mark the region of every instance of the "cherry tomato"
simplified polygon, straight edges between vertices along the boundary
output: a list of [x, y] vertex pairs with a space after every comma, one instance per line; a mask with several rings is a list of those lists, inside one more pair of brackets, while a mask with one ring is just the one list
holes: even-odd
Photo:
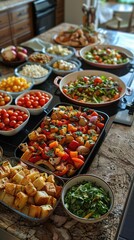
[[10, 121], [10, 120], [7, 116], [4, 120], [5, 125], [8, 125]]
[[16, 128], [22, 124], [28, 117], [28, 114], [21, 110], [16, 109], [12, 108], [7, 109], [7, 110], [3, 108], [4, 109], [0, 109], [0, 130], [7, 131], [9, 131]]
[[24, 121], [28, 118], [28, 114], [25, 113], [23, 116], [23, 121]]
[[49, 100], [50, 99], [49, 95], [40, 91], [36, 91], [34, 92], [30, 92], [24, 95], [18, 99], [17, 103], [19, 106], [23, 106], [27, 108], [37, 108], [41, 107], [46, 104]]
[[46, 102], [45, 97], [43, 100], [43, 98], [39, 100], [39, 103], [42, 107]]
[[6, 125], [2, 122], [0, 122], [0, 129], [3, 130], [3, 129], [5, 126]]
[[11, 127], [15, 127], [16, 123], [16, 121], [15, 120], [11, 120], [9, 124]]
[[23, 116], [19, 116], [21, 115], [17, 116], [17, 120], [19, 121], [23, 121]]

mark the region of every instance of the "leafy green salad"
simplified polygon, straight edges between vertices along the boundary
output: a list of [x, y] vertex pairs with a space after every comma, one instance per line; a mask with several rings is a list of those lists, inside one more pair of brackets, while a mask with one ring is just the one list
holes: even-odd
[[102, 64], [109, 64], [116, 65], [120, 64], [127, 63], [129, 59], [124, 55], [126, 54], [120, 53], [117, 49], [113, 49], [109, 47], [105, 48], [100, 48], [96, 46], [92, 48], [90, 49], [92, 50], [85, 52], [85, 58], [91, 62]]
[[98, 186], [95, 183], [84, 181], [71, 187], [67, 192], [65, 196], [65, 205], [68, 210], [75, 215], [79, 217], [88, 219], [91, 218], [98, 218], [108, 212], [108, 211], [110, 207], [110, 203], [111, 203], [109, 195], [103, 188]]
[[118, 82], [111, 77], [108, 77], [103, 75], [101, 76], [84, 76], [76, 77], [78, 78], [74, 81], [72, 81], [68, 82], [64, 87], [63, 85], [63, 92], [69, 97], [75, 100], [86, 103], [86, 102], [93, 103], [103, 103], [115, 100], [119, 98], [121, 93], [122, 89]]

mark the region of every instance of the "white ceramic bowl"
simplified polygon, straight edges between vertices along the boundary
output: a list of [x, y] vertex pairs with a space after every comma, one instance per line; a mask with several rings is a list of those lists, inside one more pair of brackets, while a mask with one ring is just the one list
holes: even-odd
[[9, 105], [4, 107], [3, 108], [7, 110], [8, 109], [13, 108], [17, 110], [17, 109], [23, 111], [28, 114], [28, 118], [19, 126], [16, 128], [12, 130], [6, 131], [0, 130], [0, 134], [6, 136], [12, 136], [16, 134], [22, 130], [25, 126], [29, 120], [30, 116], [30, 115], [29, 111], [25, 108], [20, 106], [13, 105]]
[[[71, 58], [76, 54], [76, 50], [72, 47], [68, 46], [65, 46], [54, 44], [49, 47], [44, 49], [44, 52], [56, 58], [57, 60], [57, 58], [65, 60], [67, 60]], [[69, 50], [69, 54], [68, 52]]]
[[32, 53], [28, 58], [28, 62], [32, 62], [30, 63], [34, 64], [32, 63], [36, 64], [36, 63], [44, 65], [50, 65], [55, 58], [55, 57], [49, 54], [44, 51], [39, 51]]
[[[33, 84], [36, 85], [40, 84], [47, 80], [47, 79], [51, 73], [52, 71], [52, 70], [49, 66], [45, 66], [41, 64], [28, 62], [27, 63], [23, 64], [16, 68], [14, 72], [16, 76], [26, 77], [30, 82], [30, 80], [33, 81]], [[35, 77], [38, 75], [35, 75], [38, 70], [39, 71], [41, 70], [39, 69], [40, 67], [46, 70], [47, 72], [46, 74], [40, 77]], [[19, 72], [23, 71], [22, 70], [23, 68], [24, 70], [27, 65], [29, 68], [30, 69], [26, 71], [25, 69], [24, 74]], [[37, 65], [37, 71], [36, 70], [35, 72], [35, 68]], [[33, 74], [33, 78], [32, 76], [31, 74]], [[33, 70], [34, 67], [34, 72]], [[39, 73], [40, 75], [40, 72]]]
[[100, 49], [108, 49], [106, 48], [114, 49], [121, 53], [123, 57], [128, 58], [128, 60], [126, 62], [118, 64], [110, 64], [95, 62], [92, 61], [87, 59], [85, 55], [86, 55], [86, 53], [91, 51], [95, 46], [87, 46], [81, 49], [80, 52], [80, 57], [87, 63], [93, 66], [100, 68], [105, 68], [103, 69], [107, 68], [112, 69], [119, 68], [124, 66], [130, 62], [131, 61], [129, 60], [134, 58], [134, 56], [131, 51], [128, 50], [122, 47], [117, 46], [113, 45], [101, 44], [102, 45], [97, 45], [97, 48]]
[[[22, 91], [18, 92], [20, 91], [16, 92], [12, 92], [5, 90], [4, 91], [11, 95], [14, 99], [15, 98], [21, 94], [27, 91], [28, 90], [30, 90], [33, 86], [33, 80], [31, 79], [29, 79], [25, 77], [22, 78], [25, 78], [28, 83], [30, 83], [30, 86], [26, 89]], [[11, 76], [19, 77], [14, 75], [16, 74], [7, 74], [9, 75], [5, 75], [1, 77], [0, 78], [0, 83], [3, 79], [7, 79], [9, 77], [13, 77]]]
[[1, 94], [5, 94], [10, 98], [9, 102], [8, 102], [4, 105], [0, 105], [0, 108], [11, 104], [13, 99], [12, 95], [5, 91], [1, 90], [0, 91], [0, 97], [1, 95]]
[[[97, 176], [89, 174], [82, 174], [77, 176], [76, 176], [67, 181], [64, 186], [62, 190], [61, 197], [62, 203], [66, 211], [70, 216], [72, 218], [78, 221], [78, 222], [85, 223], [95, 223], [101, 221], [107, 217], [112, 210], [114, 203], [114, 196], [111, 188], [104, 180]], [[68, 190], [73, 186], [77, 184], [81, 184], [83, 181], [95, 183], [95, 185], [100, 187], [104, 189], [108, 194], [110, 199], [110, 203], [109, 210], [103, 215], [97, 218], [85, 218], [79, 217], [75, 215], [69, 211], [65, 204], [65, 197]]]
[[70, 73], [77, 71], [79, 71], [79, 70], [81, 66], [81, 62], [77, 59], [75, 59], [71, 58], [73, 59], [63, 60], [70, 63], [75, 64], [75, 67], [69, 70], [61, 70], [57, 68], [54, 68], [53, 65], [55, 62], [59, 60], [59, 59], [56, 60], [51, 63], [51, 67], [53, 72], [57, 75], [62, 76], [64, 76]]
[[40, 91], [42, 93], [46, 93], [49, 97], [49, 98], [48, 102], [43, 105], [42, 107], [38, 108], [27, 108], [31, 115], [37, 115], [41, 114], [44, 110], [45, 109], [48, 107], [51, 102], [53, 97], [52, 94], [51, 94], [48, 92], [42, 90], [36, 89], [32, 89], [34, 90], [27, 91], [27, 92], [22, 94], [15, 99], [15, 104], [18, 106], [17, 104], [18, 100], [26, 94], [30, 93], [30, 92], [34, 93], [35, 92], [39, 92]]

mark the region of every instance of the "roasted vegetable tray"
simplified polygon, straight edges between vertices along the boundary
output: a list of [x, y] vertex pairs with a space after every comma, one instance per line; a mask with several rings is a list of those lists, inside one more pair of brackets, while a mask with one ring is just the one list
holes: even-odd
[[46, 221], [53, 212], [59, 202], [62, 189], [64, 182], [60, 178], [56, 176], [52, 173], [47, 170], [31, 166], [24, 163], [17, 158], [12, 157], [2, 162], [0, 168], [0, 203], [5, 206], [12, 211], [16, 213], [20, 216], [34, 223], [41, 223]]
[[109, 118], [107, 114], [103, 112], [85, 107], [64, 103], [60, 103], [52, 108], [47, 114], [39, 123], [28, 135], [18, 147], [16, 148], [14, 153], [16, 157], [21, 159], [21, 161], [40, 166], [51, 171], [58, 176], [64, 180], [67, 180], [71, 177], [81, 173], [86, 170], [84, 169], [89, 167], [93, 159], [93, 154], [96, 153], [99, 146], [103, 139], [105, 133], [105, 129], [108, 122]]

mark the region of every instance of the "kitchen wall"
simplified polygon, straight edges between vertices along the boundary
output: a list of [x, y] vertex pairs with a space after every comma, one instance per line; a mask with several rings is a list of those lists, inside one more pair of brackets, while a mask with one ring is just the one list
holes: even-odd
[[[75, 24], [80, 25], [82, 24], [82, 19], [83, 15], [82, 8], [82, 4], [85, 3], [89, 5], [91, 1], [95, 4], [100, 1], [102, 0], [64, 0], [65, 2], [65, 10], [64, 21], [66, 22]], [[98, 25], [98, 11], [99, 7], [97, 10], [96, 16], [97, 16], [96, 18], [95, 27], [99, 26]]]
[[79, 25], [82, 24], [82, 4], [86, 2], [87, 1], [81, 0], [65, 0], [65, 22], [77, 24]]

